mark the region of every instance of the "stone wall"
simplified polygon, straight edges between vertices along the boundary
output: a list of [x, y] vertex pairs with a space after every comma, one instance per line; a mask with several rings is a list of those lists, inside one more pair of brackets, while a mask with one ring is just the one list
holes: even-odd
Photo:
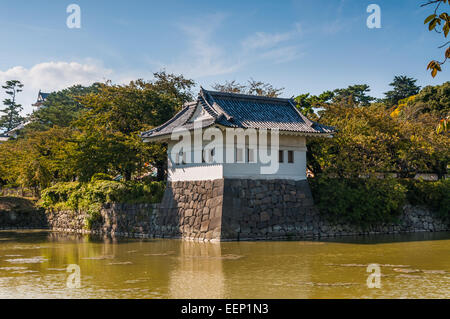
[[405, 206], [397, 224], [377, 225], [364, 229], [343, 223], [333, 223], [323, 218], [315, 207], [309, 186], [307, 181], [222, 179], [211, 181], [169, 182], [161, 205], [147, 204], [108, 204], [100, 211], [100, 215], [89, 230], [85, 227], [89, 214], [84, 212], [58, 211], [47, 211], [47, 219], [51, 228], [59, 231], [102, 234], [131, 237], [170, 238], [180, 238], [188, 240], [211, 241], [264, 240], [318, 238], [352, 235], [411, 232], [440, 231], [450, 231], [449, 225], [438, 219], [432, 212], [419, 207]]
[[[158, 228], [155, 225], [155, 213], [160, 205], [154, 204], [107, 204], [98, 212], [100, 213], [97, 217], [93, 218], [89, 212], [81, 211], [66, 211], [48, 210], [46, 213], [47, 222], [52, 230], [56, 231], [82, 233], [102, 234], [106, 235], [126, 237], [153, 237], [153, 235]], [[92, 224], [89, 228], [87, 220], [92, 219]]]
[[158, 237], [170, 237], [200, 240], [219, 240], [224, 241], [294, 239], [389, 233], [436, 231], [445, 231], [450, 230], [450, 226], [437, 218], [434, 214], [426, 209], [407, 205], [403, 210], [398, 223], [376, 225], [364, 229], [343, 223], [330, 222], [322, 217], [314, 204], [308, 181], [226, 179], [224, 180], [169, 183], [163, 201], [159, 210], [157, 224], [162, 225]]
[[442, 221], [427, 209], [408, 205], [404, 207], [397, 223], [374, 225], [365, 229], [342, 222], [332, 222], [322, 217], [317, 208], [313, 206], [313, 201], [307, 181], [300, 182], [275, 181], [273, 185], [269, 182], [255, 182], [231, 181], [225, 186], [224, 211], [231, 212], [224, 217], [222, 236], [222, 240], [284, 239], [320, 238], [341, 236], [435, 231], [450, 231], [450, 225]]
[[19, 229], [43, 229], [48, 227], [44, 210], [37, 210], [35, 211], [0, 211], [0, 230]]
[[313, 231], [313, 222], [318, 215], [314, 205], [312, 195], [307, 181], [276, 180], [237, 180], [226, 180], [224, 188], [224, 199], [223, 208], [224, 212], [221, 239], [226, 240], [276, 239], [309, 234], [309, 230]]
[[155, 224], [159, 226], [154, 236], [161, 237], [181, 238], [189, 240], [207, 240], [209, 241], [220, 240], [221, 236], [224, 180], [222, 179], [211, 181], [199, 181], [169, 182], [155, 220]]

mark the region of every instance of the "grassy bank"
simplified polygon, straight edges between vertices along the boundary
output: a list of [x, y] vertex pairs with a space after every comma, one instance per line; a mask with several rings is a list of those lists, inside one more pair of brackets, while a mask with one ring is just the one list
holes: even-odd
[[36, 210], [36, 200], [27, 198], [8, 196], [0, 196], [0, 212], [31, 212]]

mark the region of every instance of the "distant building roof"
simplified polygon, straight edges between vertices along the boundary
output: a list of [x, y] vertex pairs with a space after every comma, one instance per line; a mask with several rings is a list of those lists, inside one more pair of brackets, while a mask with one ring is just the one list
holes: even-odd
[[306, 135], [317, 135], [324, 134], [329, 135], [335, 132], [334, 128], [314, 122], [305, 117], [297, 108], [293, 99], [275, 98], [239, 94], [209, 91], [202, 88], [198, 96], [197, 101], [186, 103], [181, 111], [175, 115], [172, 119], [158, 127], [141, 134], [142, 138], [161, 138], [166, 135], [170, 135], [175, 128], [184, 128], [190, 130], [194, 128], [194, 124], [192, 120], [194, 115], [203, 114], [202, 128], [218, 124], [226, 127], [264, 129], [278, 129], [282, 132], [291, 132], [302, 133]]
[[45, 101], [47, 98], [51, 93], [46, 93], [39, 91], [38, 95], [37, 102], [32, 105], [33, 106], [38, 107], [42, 105]]

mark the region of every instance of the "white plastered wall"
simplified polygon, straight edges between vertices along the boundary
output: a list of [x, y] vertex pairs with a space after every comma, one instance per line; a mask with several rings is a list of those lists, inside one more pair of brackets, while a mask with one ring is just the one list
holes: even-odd
[[[245, 179], [279, 179], [302, 180], [306, 179], [306, 136], [280, 134], [279, 139], [280, 150], [284, 151], [284, 163], [278, 163], [278, 151], [274, 157], [278, 168], [274, 174], [261, 174], [261, 167], [270, 165], [259, 162], [259, 160], [255, 163], [247, 163], [247, 148], [254, 149], [255, 155], [262, 150], [268, 152], [257, 144], [250, 143], [250, 139], [246, 138], [245, 147], [243, 151], [245, 162], [226, 163], [228, 153], [232, 154], [233, 149], [236, 149], [236, 144], [227, 144], [226, 134], [224, 131], [223, 136], [223, 161], [220, 163], [194, 163], [194, 152], [202, 152], [202, 148], [210, 141], [204, 141], [202, 146], [195, 147], [192, 136], [190, 150], [187, 150], [185, 155], [186, 163], [176, 165], [176, 159], [171, 159], [170, 154], [177, 141], [168, 141], [169, 160], [168, 165], [168, 181], [185, 181], [210, 180], [226, 178]], [[288, 151], [293, 151], [294, 155], [294, 163], [288, 163]], [[233, 158], [236, 159], [236, 153]]]

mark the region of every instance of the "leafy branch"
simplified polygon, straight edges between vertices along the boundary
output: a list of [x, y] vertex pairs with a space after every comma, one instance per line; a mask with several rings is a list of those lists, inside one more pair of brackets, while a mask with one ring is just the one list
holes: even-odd
[[[443, 33], [446, 39], [450, 29], [450, 17], [447, 12], [443, 12], [439, 13], [439, 9], [441, 5], [446, 3], [450, 4], [450, 0], [431, 0], [425, 3], [420, 6], [423, 7], [431, 5], [435, 5], [434, 13], [430, 15], [424, 20], [424, 24], [428, 24], [429, 31], [435, 31], [438, 33]], [[436, 77], [437, 72], [443, 71], [441, 67], [450, 57], [450, 45], [445, 51], [444, 56], [444, 60], [442, 61], [433, 60], [428, 63], [427, 70], [431, 70], [432, 77]], [[438, 47], [443, 48], [447, 46], [450, 42], [450, 40], [444, 44]], [[440, 32], [439, 28], [442, 28]]]

